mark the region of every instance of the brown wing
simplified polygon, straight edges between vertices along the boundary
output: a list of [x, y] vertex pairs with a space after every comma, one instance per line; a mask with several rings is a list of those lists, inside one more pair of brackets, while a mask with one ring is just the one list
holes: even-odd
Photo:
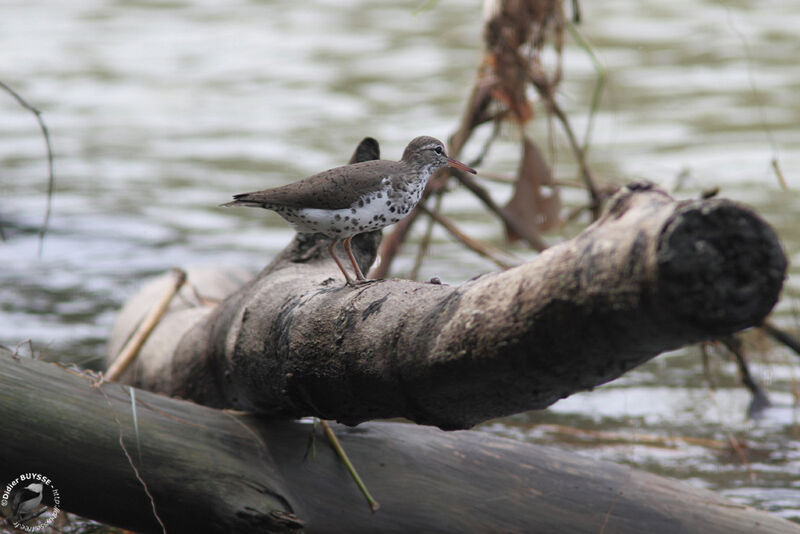
[[343, 209], [348, 207], [362, 195], [381, 188], [381, 179], [388, 174], [393, 174], [401, 171], [402, 163], [381, 160], [358, 163], [331, 169], [287, 185], [261, 191], [234, 195], [235, 200], [226, 205], [237, 205], [259, 206], [266, 204], [279, 206], [330, 209]]

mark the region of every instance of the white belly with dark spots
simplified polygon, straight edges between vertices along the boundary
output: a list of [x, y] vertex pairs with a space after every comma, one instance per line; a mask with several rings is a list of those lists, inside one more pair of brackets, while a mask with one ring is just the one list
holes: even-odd
[[332, 237], [344, 238], [358, 234], [383, 228], [397, 222], [407, 215], [419, 201], [426, 183], [408, 184], [405, 192], [386, 187], [354, 203], [349, 208], [334, 210], [311, 208], [298, 209], [281, 207], [270, 207], [291, 224], [298, 232], [315, 233], [322, 233]]

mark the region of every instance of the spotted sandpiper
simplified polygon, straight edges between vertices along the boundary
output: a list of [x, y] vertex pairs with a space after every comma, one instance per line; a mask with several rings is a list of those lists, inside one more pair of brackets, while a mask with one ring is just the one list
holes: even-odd
[[356, 285], [335, 254], [334, 246], [341, 240], [355, 271], [357, 282], [367, 281], [351, 251], [351, 240], [355, 235], [383, 228], [402, 219], [416, 206], [429, 179], [439, 169], [448, 166], [475, 174], [475, 170], [447, 156], [442, 142], [430, 136], [421, 136], [411, 140], [399, 161], [374, 160], [333, 168], [284, 186], [261, 191], [234, 195], [234, 200], [222, 205], [259, 207], [275, 211], [299, 232], [321, 233], [333, 239], [328, 250], [350, 286]]

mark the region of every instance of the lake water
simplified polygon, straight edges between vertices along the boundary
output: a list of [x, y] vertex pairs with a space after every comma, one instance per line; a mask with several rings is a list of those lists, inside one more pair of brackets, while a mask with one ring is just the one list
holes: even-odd
[[[44, 144], [33, 117], [0, 92], [0, 215], [5, 241], [0, 243], [0, 343], [13, 348], [28, 339], [50, 359], [67, 359], [98, 368], [114, 313], [144, 280], [173, 266], [231, 264], [259, 269], [291, 239], [291, 229], [277, 216], [257, 210], [223, 210], [216, 207], [235, 193], [279, 185], [342, 163], [365, 134], [381, 140], [384, 158], [397, 159], [408, 140], [421, 133], [446, 138], [455, 128], [480, 59], [481, 6], [476, 2], [440, 1], [418, 12], [421, 2], [312, 1], [92, 0], [73, 2], [5, 0], [0, 19], [0, 78], [42, 111], [52, 136], [57, 183], [50, 229], [40, 258], [36, 233], [45, 213], [46, 169]], [[749, 203], [775, 225], [795, 266], [800, 264], [800, 61], [800, 4], [786, 1], [583, 2], [584, 22], [578, 27], [604, 66], [607, 81], [591, 138], [590, 165], [604, 181], [652, 180], [685, 199], [717, 185], [722, 195]], [[675, 477], [800, 521], [799, 358], [755, 332], [747, 338], [753, 371], [776, 405], [756, 421], [746, 419], [748, 394], [738, 383], [734, 363], [712, 348], [709, 369], [717, 389], [708, 388], [697, 346], [660, 356], [609, 385], [565, 399], [549, 409], [482, 425], [485, 431], [565, 447]], [[568, 38], [559, 99], [581, 136], [587, 123], [592, 91], [600, 77], [585, 51]], [[496, 267], [460, 247], [438, 229], [420, 275], [455, 284]], [[462, 189], [446, 197], [444, 211], [470, 234], [503, 246], [502, 228]], [[480, 168], [512, 174], [519, 151], [515, 133], [509, 127]], [[798, 268], [794, 267], [773, 321], [788, 330], [798, 330]], [[558, 178], [575, 179], [575, 168], [555, 127], [554, 165]], [[414, 263], [414, 247], [408, 245], [394, 265], [394, 274], [403, 277]], [[551, 142], [543, 113], [529, 128], [542, 148]], [[488, 183], [499, 202], [506, 202], [510, 187]], [[745, 461], [726, 444], [732, 435], [743, 444]], [[579, 205], [585, 194], [566, 190], [567, 204]], [[783, 190], [771, 163], [776, 158], [789, 190]], [[547, 237], [553, 243], [580, 229], [575, 226]], [[467, 162], [481, 148], [476, 141], [463, 155]], [[517, 255], [532, 259], [534, 252], [516, 246]]]

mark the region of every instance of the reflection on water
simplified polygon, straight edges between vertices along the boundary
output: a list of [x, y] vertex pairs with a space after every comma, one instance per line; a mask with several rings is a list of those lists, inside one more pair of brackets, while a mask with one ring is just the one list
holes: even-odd
[[[480, 6], [445, 0], [416, 15], [417, 2], [306, 2], [238, 0], [232, 3], [132, 0], [71, 2], [5, 1], [0, 26], [0, 76], [43, 111], [53, 138], [58, 179], [51, 230], [41, 259], [37, 257], [36, 229], [43, 216], [46, 169], [43, 143], [34, 120], [8, 97], [0, 94], [0, 219], [6, 238], [0, 275], [0, 343], [12, 347], [28, 338], [50, 357], [98, 365], [114, 312], [141, 281], [174, 265], [231, 264], [259, 268], [291, 239], [291, 231], [279, 218], [268, 213], [217, 209], [232, 193], [282, 184], [343, 162], [361, 137], [369, 134], [381, 140], [384, 157], [396, 159], [409, 139], [423, 133], [445, 138], [457, 123], [479, 56]], [[607, 84], [592, 135], [591, 163], [600, 176], [618, 182], [645, 177], [670, 189], [680, 182], [679, 197], [696, 196], [701, 189], [720, 185], [723, 195], [754, 204], [778, 229], [795, 266], [800, 262], [796, 213], [800, 210], [800, 134], [800, 65], [796, 60], [800, 6], [783, 2], [611, 2], [584, 3], [583, 35], [591, 41], [606, 70]], [[769, 347], [754, 370], [779, 405], [755, 423], [743, 417], [748, 395], [736, 384], [734, 365], [713, 356], [717, 391], [712, 394], [704, 382], [696, 348], [658, 358], [608, 386], [564, 400], [548, 411], [525, 414], [483, 427], [488, 431], [576, 448], [590, 455], [627, 462], [722, 491], [732, 498], [800, 520], [800, 444], [792, 391], [796, 391], [797, 359], [782, 349]], [[730, 451], [685, 444], [672, 448], [630, 443], [589, 442], [542, 430], [556, 425], [611, 431], [626, 435], [688, 436], [727, 442], [730, 433], [746, 443], [747, 464]], [[583, 130], [598, 73], [585, 52], [570, 42], [565, 55], [566, 80], [559, 96], [579, 132]], [[437, 230], [431, 254], [420, 275], [457, 283], [495, 266], [466, 252]], [[445, 203], [449, 214], [473, 235], [501, 243], [502, 230], [468, 194], [457, 190]], [[510, 128], [484, 165], [496, 171], [511, 172], [518, 151]], [[775, 320], [788, 329], [795, 327], [796, 267]], [[556, 172], [562, 179], [575, 176], [571, 161], [557, 135]], [[770, 161], [777, 156], [791, 192], [781, 191]], [[549, 137], [545, 120], [530, 127], [544, 147]], [[413, 249], [397, 262], [397, 271], [409, 270]], [[510, 191], [494, 183], [493, 193], [503, 201]], [[584, 196], [568, 191], [565, 198], [577, 204]]]

